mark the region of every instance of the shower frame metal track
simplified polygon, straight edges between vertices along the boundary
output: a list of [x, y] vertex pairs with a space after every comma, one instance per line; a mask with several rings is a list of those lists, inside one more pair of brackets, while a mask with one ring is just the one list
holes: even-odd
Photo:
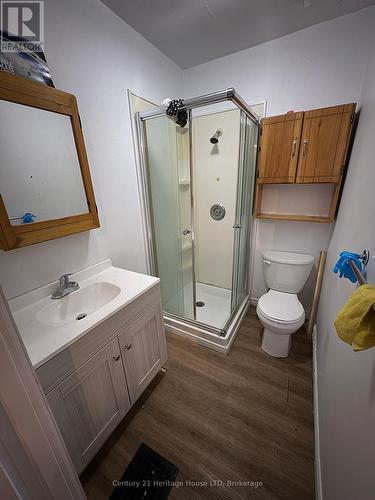
[[[233, 87], [228, 89], [215, 92], [192, 98], [183, 100], [183, 105], [181, 109], [189, 110], [200, 107], [225, 101], [231, 101], [236, 104], [238, 108], [245, 112], [248, 117], [259, 126], [259, 117], [254, 114], [246, 103], [236, 91]], [[158, 109], [137, 113], [137, 114], [141, 120], [165, 115], [165, 111]]]

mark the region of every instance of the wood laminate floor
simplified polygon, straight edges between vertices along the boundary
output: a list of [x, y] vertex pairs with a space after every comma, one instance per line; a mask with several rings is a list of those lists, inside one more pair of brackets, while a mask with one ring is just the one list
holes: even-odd
[[[308, 500], [314, 498], [314, 491], [311, 342], [303, 331], [294, 334], [291, 355], [286, 359], [271, 358], [260, 349], [261, 327], [255, 313], [252, 307], [246, 317], [228, 356], [220, 354], [176, 336], [168, 335], [169, 362], [167, 375], [160, 374], [122, 422], [81, 477], [86, 494], [90, 500], [105, 500], [111, 492], [113, 481], [120, 478], [142, 441], [179, 467], [177, 481], [185, 485], [173, 489], [169, 498], [182, 500], [229, 499], [263, 499]], [[231, 485], [228, 481], [257, 482], [263, 486]], [[208, 483], [204, 486], [189, 484], [188, 481]], [[215, 484], [214, 480], [224, 482]]]

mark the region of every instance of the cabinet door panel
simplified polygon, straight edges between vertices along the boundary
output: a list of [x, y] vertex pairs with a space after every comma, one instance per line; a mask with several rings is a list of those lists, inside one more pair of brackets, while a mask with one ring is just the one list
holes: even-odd
[[116, 338], [91, 358], [50, 393], [47, 398], [54, 414], [76, 467], [79, 472], [84, 468], [117, 425], [130, 407], [130, 403], [120, 353], [118, 339]]
[[296, 174], [303, 116], [303, 112], [299, 112], [262, 119], [260, 145], [258, 160], [258, 183], [294, 183]]
[[166, 359], [165, 335], [162, 326], [162, 320], [160, 304], [156, 304], [149, 309], [125, 331], [119, 337], [120, 344], [129, 392], [132, 405], [145, 389], [161, 368], [162, 364]]
[[345, 163], [347, 149], [350, 136], [352, 116], [356, 105], [350, 105], [338, 106], [305, 112], [296, 182], [301, 183], [339, 182], [342, 174]]

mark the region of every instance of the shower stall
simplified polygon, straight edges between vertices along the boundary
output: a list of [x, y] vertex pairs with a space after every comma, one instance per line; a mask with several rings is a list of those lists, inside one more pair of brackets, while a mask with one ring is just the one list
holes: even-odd
[[188, 114], [187, 124], [182, 128], [159, 108], [136, 114], [140, 167], [140, 185], [144, 210], [143, 218], [147, 236], [148, 273], [160, 277], [165, 324], [167, 329], [178, 334], [194, 338], [203, 344], [224, 352], [228, 351], [249, 304], [248, 283], [253, 198], [255, 177], [259, 119], [233, 89], [229, 89], [183, 101], [183, 108]]

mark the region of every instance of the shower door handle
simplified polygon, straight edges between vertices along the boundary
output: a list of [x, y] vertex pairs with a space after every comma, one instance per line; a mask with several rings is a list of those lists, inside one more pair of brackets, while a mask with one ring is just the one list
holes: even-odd
[[191, 234], [191, 230], [189, 229], [184, 229], [182, 233], [184, 234], [182, 235], [186, 235]]
[[232, 226], [234, 227], [232, 228], [237, 229], [241, 229], [242, 228], [242, 224], [236, 224]]

